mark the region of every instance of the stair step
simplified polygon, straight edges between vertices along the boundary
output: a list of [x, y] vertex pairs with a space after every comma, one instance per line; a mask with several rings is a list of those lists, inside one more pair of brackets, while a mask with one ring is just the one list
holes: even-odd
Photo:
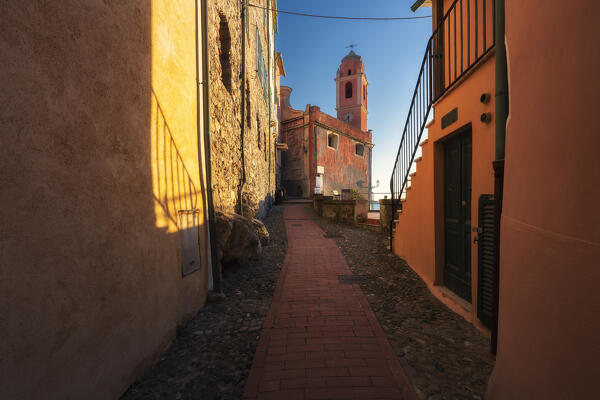
[[415, 171], [409, 174], [410, 177], [414, 177], [416, 175], [417, 171]]
[[426, 144], [427, 142], [428, 144], [428, 138], [424, 139], [421, 143], [420, 141], [419, 146], [422, 146]]
[[422, 160], [422, 156], [418, 156], [420, 157], [416, 157], [414, 161], [415, 162], [420, 162]]

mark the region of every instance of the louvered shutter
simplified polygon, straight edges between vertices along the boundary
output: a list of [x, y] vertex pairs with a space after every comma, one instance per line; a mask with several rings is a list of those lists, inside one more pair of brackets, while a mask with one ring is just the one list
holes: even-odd
[[479, 199], [479, 219], [478, 242], [478, 300], [477, 313], [478, 317], [485, 326], [490, 328], [493, 314], [493, 298], [494, 276], [493, 269], [495, 240], [494, 229], [494, 199], [493, 195], [481, 195]]

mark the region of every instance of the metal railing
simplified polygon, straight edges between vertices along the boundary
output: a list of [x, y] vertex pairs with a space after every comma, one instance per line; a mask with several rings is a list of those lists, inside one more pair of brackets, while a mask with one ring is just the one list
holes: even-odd
[[491, 51], [495, 44], [494, 29], [495, 18], [494, 7], [495, 0], [456, 0], [450, 7], [428, 41], [402, 135], [390, 182], [392, 205], [392, 219], [390, 223], [390, 251], [393, 244], [394, 222], [411, 170], [433, 103], [439, 99], [461, 79], [484, 57]]

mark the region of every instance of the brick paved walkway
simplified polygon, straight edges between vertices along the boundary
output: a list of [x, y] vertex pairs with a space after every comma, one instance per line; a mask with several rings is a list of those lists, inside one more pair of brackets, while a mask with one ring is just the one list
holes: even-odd
[[304, 204], [285, 205], [284, 214], [288, 245], [287, 253], [270, 310], [265, 321], [244, 394], [244, 399], [272, 399], [276, 400], [315, 399], [417, 399], [406, 377], [381, 328], [358, 285], [339, 282], [338, 276], [352, 274], [345, 260], [334, 241], [323, 237], [324, 232], [311, 220], [312, 216]]

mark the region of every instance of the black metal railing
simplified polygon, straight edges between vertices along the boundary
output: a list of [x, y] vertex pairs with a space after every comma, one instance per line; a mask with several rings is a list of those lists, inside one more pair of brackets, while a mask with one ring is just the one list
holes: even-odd
[[494, 0], [456, 0], [450, 7], [432, 34], [431, 41], [433, 61], [434, 87], [434, 102], [438, 99], [459, 80], [493, 48], [495, 43], [494, 32], [495, 23]]
[[439, 99], [460, 80], [484, 57], [491, 51], [495, 44], [494, 29], [495, 20], [494, 7], [495, 0], [456, 0], [450, 7], [428, 41], [398, 150], [390, 183], [392, 206], [392, 220], [390, 224], [390, 251], [393, 244], [394, 222], [411, 170], [433, 103]]

